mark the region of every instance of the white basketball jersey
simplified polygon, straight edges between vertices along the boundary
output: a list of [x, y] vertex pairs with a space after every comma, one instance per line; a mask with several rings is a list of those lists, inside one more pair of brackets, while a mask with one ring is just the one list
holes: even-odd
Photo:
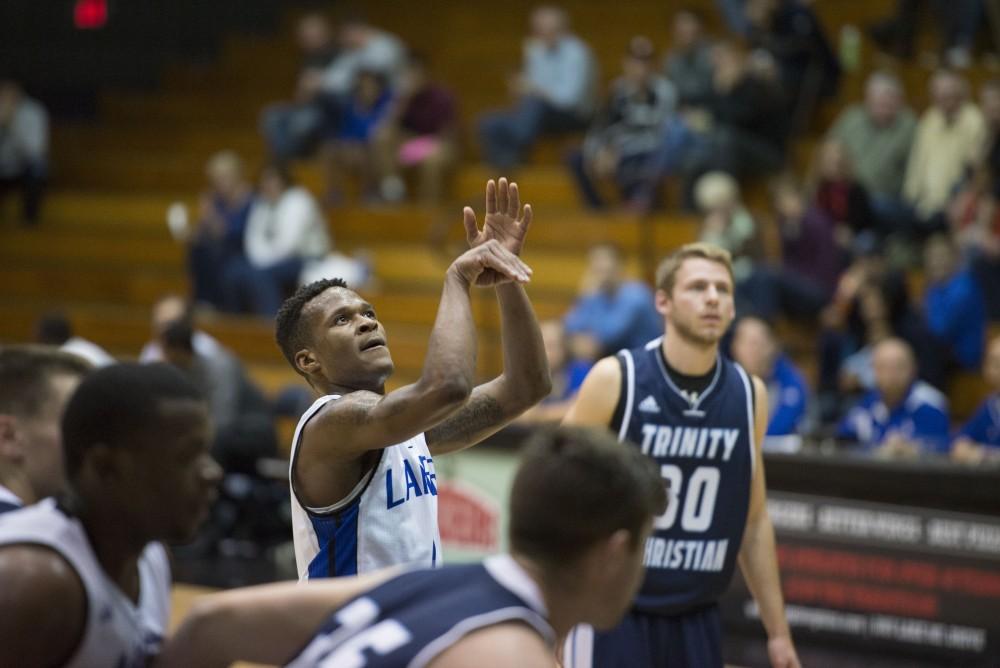
[[140, 588], [139, 603], [135, 604], [112, 582], [99, 563], [80, 522], [57, 507], [54, 499], [46, 499], [32, 506], [0, 516], [0, 545], [23, 544], [43, 545], [57, 552], [74, 568], [85, 588], [87, 600], [86, 625], [79, 645], [67, 664], [66, 668], [91, 668], [97, 666], [112, 666], [126, 668], [146, 666], [159, 651], [167, 629], [170, 611], [170, 571], [167, 555], [161, 543], [148, 543], [138, 562]]
[[377, 465], [363, 477], [347, 497], [330, 506], [322, 508], [305, 507], [299, 502], [292, 474], [303, 429], [307, 422], [329, 402], [339, 399], [341, 395], [328, 395], [318, 398], [301, 418], [294, 434], [291, 451], [290, 475], [293, 536], [298, 574], [301, 580], [358, 574], [393, 565], [437, 566], [441, 563], [435, 466], [422, 433], [402, 443], [383, 448]]

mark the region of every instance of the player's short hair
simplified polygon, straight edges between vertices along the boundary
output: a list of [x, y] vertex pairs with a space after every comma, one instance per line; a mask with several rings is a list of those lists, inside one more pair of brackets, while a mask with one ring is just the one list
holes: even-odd
[[341, 278], [328, 278], [319, 280], [300, 287], [281, 306], [276, 317], [276, 342], [289, 364], [299, 373], [303, 375], [296, 365], [294, 357], [297, 352], [307, 345], [306, 332], [302, 324], [302, 312], [304, 308], [310, 301], [330, 288], [338, 287], [347, 289], [349, 285]]
[[716, 245], [704, 242], [694, 242], [681, 247], [662, 261], [657, 269], [655, 279], [657, 289], [662, 290], [670, 296], [675, 283], [677, 273], [686, 259], [693, 258], [701, 258], [722, 264], [726, 268], [731, 280], [735, 283], [735, 279], [733, 274], [731, 254], [726, 250]]
[[512, 550], [537, 561], [544, 566], [570, 563], [589, 547], [620, 529], [630, 531], [637, 546], [643, 526], [651, 518], [664, 512], [667, 504], [666, 486], [654, 463], [636, 448], [616, 441], [606, 430], [580, 427], [559, 427], [541, 430], [528, 439], [511, 491], [509, 536]]
[[93, 366], [81, 357], [49, 346], [37, 345], [13, 345], [0, 347], [0, 413], [29, 418], [37, 416], [50, 399], [52, 391], [52, 379], [58, 376], [84, 377]]
[[161, 415], [161, 405], [168, 401], [204, 401], [203, 395], [182, 372], [165, 363], [144, 364], [132, 363], [119, 363], [98, 369], [86, 376], [68, 402], [62, 418], [62, 434], [67, 475], [71, 480], [76, 477], [89, 450], [99, 444], [115, 447], [133, 447], [146, 434], [155, 434]]

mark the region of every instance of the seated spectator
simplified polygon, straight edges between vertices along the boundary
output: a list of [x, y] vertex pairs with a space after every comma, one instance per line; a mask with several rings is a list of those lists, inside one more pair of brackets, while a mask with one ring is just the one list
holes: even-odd
[[482, 118], [479, 124], [479, 136], [484, 160], [495, 168], [509, 169], [523, 162], [527, 152], [540, 136], [584, 130], [591, 117], [596, 73], [593, 58], [589, 48], [581, 39], [570, 32], [568, 16], [563, 10], [553, 6], [539, 6], [531, 14], [531, 34], [524, 47], [523, 69], [507, 83], [516, 106], [509, 110], [493, 112]]
[[733, 177], [723, 172], [711, 172], [703, 175], [694, 185], [694, 196], [697, 207], [704, 217], [698, 240], [722, 247], [730, 253], [735, 281], [738, 285], [750, 276], [755, 260], [760, 254], [755, 220], [742, 202], [739, 186]]
[[581, 280], [580, 295], [564, 319], [565, 330], [569, 336], [587, 334], [599, 344], [599, 356], [611, 354], [621, 349], [640, 346], [660, 335], [663, 329], [662, 318], [656, 311], [652, 290], [644, 282], [624, 280], [623, 260], [620, 250], [611, 245], [600, 245], [590, 249], [587, 268]]
[[547, 398], [521, 415], [516, 422], [527, 425], [560, 422], [573, 402], [580, 386], [593, 364], [593, 359], [580, 359], [573, 356], [563, 323], [557, 320], [548, 320], [539, 324], [543, 339], [552, 382], [552, 390]]
[[983, 161], [982, 166], [989, 175], [990, 183], [990, 192], [995, 197], [1000, 197], [1000, 79], [991, 79], [981, 85], [979, 99], [980, 108], [985, 121], [987, 130], [986, 151]]
[[841, 112], [828, 134], [829, 139], [839, 140], [845, 147], [857, 181], [867, 190], [876, 213], [889, 226], [909, 216], [901, 201], [903, 180], [916, 126], [916, 120], [912, 110], [906, 106], [903, 87], [896, 76], [884, 72], [875, 72], [867, 79], [863, 103], [851, 105]]
[[977, 369], [981, 363], [986, 332], [986, 320], [985, 307], [982, 291], [971, 270], [962, 264], [955, 243], [948, 234], [939, 234], [929, 239], [924, 249], [924, 265], [927, 284], [923, 302], [924, 316], [931, 334], [935, 336], [941, 347], [942, 355], [949, 367], [955, 365], [967, 370]]
[[402, 200], [405, 195], [405, 185], [400, 175], [402, 169], [416, 168], [419, 173], [419, 198], [423, 203], [439, 204], [443, 193], [445, 172], [452, 167], [457, 155], [457, 102], [451, 90], [429, 78], [426, 61], [419, 55], [411, 54], [398, 91], [389, 112], [377, 128], [374, 135], [380, 196], [384, 201], [394, 202]]
[[[358, 75], [363, 71], [381, 76], [389, 88], [397, 87], [406, 61], [406, 49], [398, 37], [375, 27], [357, 17], [345, 22], [340, 29], [339, 38], [340, 52], [325, 70], [316, 84], [322, 92], [329, 113], [337, 114], [344, 101], [356, 88]], [[334, 116], [328, 116], [328, 134], [335, 134], [340, 120]]]
[[793, 114], [792, 120], [800, 129], [809, 120], [818, 101], [836, 95], [841, 73], [839, 61], [816, 14], [808, 4], [792, 0], [746, 0], [746, 13], [749, 25], [749, 43], [753, 47], [767, 51], [777, 61], [784, 90], [788, 91], [786, 108]]
[[992, 392], [980, 406], [970, 420], [962, 426], [952, 444], [951, 455], [954, 460], [970, 464], [978, 464], [987, 459], [994, 460], [1000, 459], [1000, 337], [995, 337], [988, 347], [983, 369], [983, 375]]
[[250, 381], [242, 364], [232, 353], [222, 347], [210, 356], [201, 355], [194, 349], [192, 324], [187, 318], [181, 318], [166, 327], [160, 337], [160, 345], [167, 362], [184, 372], [208, 400], [211, 421], [214, 433], [212, 456], [226, 472], [255, 473], [258, 458], [274, 457], [277, 451], [277, 437], [269, 405], [260, 390]]
[[300, 20], [297, 27], [297, 41], [302, 54], [302, 61], [294, 101], [271, 105], [261, 114], [261, 130], [272, 156], [276, 161], [284, 162], [292, 158], [307, 156], [316, 148], [324, 120], [324, 108], [320, 86], [324, 72], [333, 62], [339, 51], [328, 21], [321, 13], [309, 13]]
[[702, 16], [695, 8], [682, 8], [674, 15], [672, 37], [670, 48], [665, 57], [663, 70], [668, 80], [674, 85], [678, 99], [678, 105], [681, 109], [705, 107], [712, 93], [714, 70], [712, 56], [712, 44], [705, 36]]
[[114, 364], [117, 360], [99, 345], [91, 341], [75, 335], [70, 321], [66, 314], [58, 311], [53, 311], [42, 316], [36, 324], [36, 334], [35, 339], [37, 343], [58, 347], [61, 351], [73, 354], [85, 360], [92, 366], [96, 368]]
[[206, 166], [206, 176], [210, 187], [201, 195], [199, 216], [193, 232], [187, 230], [186, 223], [176, 231], [178, 240], [186, 243], [188, 248], [188, 265], [192, 286], [192, 300], [197, 303], [224, 311], [236, 311], [235, 307], [227, 303], [223, 288], [223, 278], [230, 265], [244, 260], [244, 234], [253, 198], [252, 190], [244, 175], [244, 165], [240, 157], [233, 151], [221, 151], [211, 157]]
[[862, 238], [861, 243], [868, 244], [875, 242], [883, 235], [871, 204], [866, 188], [854, 175], [854, 169], [845, 145], [840, 140], [830, 138], [823, 142], [819, 151], [818, 158], [817, 181], [815, 185], [815, 205], [835, 222], [834, 230], [837, 246], [848, 253], [857, 239]]
[[[183, 319], [193, 322], [193, 316], [190, 302], [178, 295], [169, 294], [162, 297], [153, 304], [151, 315], [151, 328], [152, 338], [143, 347], [140, 353], [138, 361], [142, 363], [164, 362], [165, 358], [160, 343], [160, 338], [167, 327], [175, 321]], [[192, 346], [195, 352], [203, 356], [212, 356], [222, 349], [222, 344], [209, 334], [201, 330], [194, 329], [192, 333]]]
[[753, 313], [765, 319], [773, 319], [780, 315], [801, 318], [814, 318], [829, 301], [834, 292], [843, 263], [835, 238], [835, 223], [827, 214], [815, 205], [809, 205], [800, 187], [789, 179], [781, 179], [774, 188], [774, 208], [781, 242], [782, 256], [780, 265], [757, 263], [749, 277], [737, 287], [737, 298], [745, 306], [749, 305]]
[[391, 95], [386, 78], [381, 74], [373, 71], [363, 70], [358, 72], [355, 87], [343, 106], [335, 134], [328, 137], [328, 142], [324, 149], [324, 163], [327, 174], [327, 194], [330, 204], [336, 203], [344, 197], [347, 175], [357, 175], [360, 180], [360, 191], [364, 199], [377, 198], [378, 188], [372, 142], [376, 128], [385, 118], [390, 106]]
[[[731, 356], [749, 373], [757, 376], [767, 385], [770, 416], [766, 433], [766, 437], [780, 437], [801, 434], [807, 414], [808, 390], [805, 380], [792, 361], [782, 352], [771, 328], [765, 321], [755, 317], [743, 317], [736, 323], [731, 344]], [[786, 447], [779, 439], [770, 439], [773, 446]], [[768, 448], [768, 438], [763, 447]], [[802, 443], [800, 439], [794, 448]]]
[[939, 71], [931, 79], [932, 106], [921, 117], [907, 166], [903, 192], [906, 201], [916, 212], [918, 226], [912, 232], [920, 239], [945, 228], [944, 212], [952, 192], [966, 173], [980, 158], [987, 138], [985, 122], [979, 108], [968, 99], [968, 84], [963, 78], [949, 71]]
[[872, 358], [876, 389], [862, 399], [848, 414], [839, 426], [838, 437], [857, 443], [866, 451], [890, 458], [947, 453], [949, 425], [947, 401], [938, 390], [924, 382], [916, 379], [916, 363], [912, 348], [902, 339], [890, 338], [880, 342], [875, 348]]
[[272, 164], [261, 171], [257, 194], [250, 212], [244, 237], [245, 261], [233, 262], [223, 277], [226, 302], [239, 310], [247, 310], [273, 318], [287, 293], [293, 292], [300, 282], [300, 275], [308, 262], [322, 259], [330, 252], [331, 242], [326, 222], [318, 204], [308, 190], [292, 184], [289, 174], [284, 168]]
[[613, 180], [623, 200], [627, 201], [636, 196], [650, 179], [653, 159], [660, 145], [663, 126], [675, 111], [676, 97], [674, 87], [654, 70], [654, 48], [651, 40], [640, 36], [630, 40], [622, 65], [623, 75], [613, 82], [608, 99], [586, 137], [582, 148], [572, 153], [569, 158], [570, 167], [586, 203], [592, 208], [603, 208], [605, 203], [596, 183], [604, 180]]
[[30, 226], [38, 222], [43, 193], [48, 170], [49, 128], [48, 114], [43, 106], [36, 100], [25, 95], [20, 85], [12, 80], [0, 79], [0, 197], [12, 190], [20, 190], [22, 205], [21, 221]]

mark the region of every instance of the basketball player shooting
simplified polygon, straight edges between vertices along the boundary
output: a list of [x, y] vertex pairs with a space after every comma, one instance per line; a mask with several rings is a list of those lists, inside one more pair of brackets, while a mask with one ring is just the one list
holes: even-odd
[[[437, 565], [440, 561], [436, 480], [433, 456], [464, 449], [490, 436], [547, 395], [551, 386], [540, 329], [524, 287], [532, 271], [519, 257], [533, 215], [530, 204], [521, 209], [517, 185], [504, 179], [486, 184], [486, 215], [481, 229], [471, 208], [463, 211], [469, 249], [449, 266], [421, 375], [416, 382], [387, 393], [384, 386], [394, 370], [387, 335], [372, 306], [338, 279], [324, 280], [303, 287], [283, 305], [277, 317], [277, 341], [288, 361], [320, 396], [300, 420], [293, 439], [290, 469], [294, 542], [300, 579], [357, 574], [396, 564]], [[476, 334], [470, 299], [471, 286], [495, 289], [500, 308], [504, 368], [498, 377], [473, 389], [476, 354]]]
[[721, 629], [717, 600], [727, 588], [737, 562], [757, 602], [768, 637], [769, 658], [774, 668], [799, 668], [799, 663], [786, 619], [776, 559], [774, 530], [766, 510], [766, 490], [761, 446], [769, 415], [765, 385], [719, 353], [719, 342], [734, 318], [734, 283], [729, 252], [710, 244], [696, 243], [683, 246], [658, 267], [656, 305], [665, 322], [664, 335], [642, 347], [599, 360], [584, 382], [565, 424], [604, 425], [655, 461], [671, 489], [671, 502], [666, 513], [657, 518], [643, 555], [647, 574], [631, 611], [616, 629], [601, 634], [582, 627], [571, 632], [565, 651], [566, 668], [645, 666], [722, 668]]

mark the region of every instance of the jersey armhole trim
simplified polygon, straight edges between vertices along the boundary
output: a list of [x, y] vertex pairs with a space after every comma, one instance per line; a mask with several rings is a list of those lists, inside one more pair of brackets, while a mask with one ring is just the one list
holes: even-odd
[[428, 663], [442, 654], [445, 650], [473, 632], [506, 623], [517, 622], [524, 624], [540, 635], [548, 646], [554, 646], [555, 638], [550, 626], [540, 615], [526, 607], [510, 606], [464, 619], [426, 645], [408, 664], [408, 668], [424, 668]]
[[623, 350], [616, 356], [622, 368], [622, 385], [619, 391], [618, 403], [614, 414], [618, 416], [618, 408], [622, 403], [622, 397], [624, 396], [624, 405], [620, 418], [620, 424], [617, 429], [619, 442], [625, 440], [631, 420], [634, 401], [634, 389], [635, 365], [631, 350]]
[[751, 479], [755, 473], [757, 453], [755, 416], [756, 398], [753, 378], [738, 363], [734, 363], [745, 389], [748, 425], [749, 432], [748, 439], [750, 449]]

